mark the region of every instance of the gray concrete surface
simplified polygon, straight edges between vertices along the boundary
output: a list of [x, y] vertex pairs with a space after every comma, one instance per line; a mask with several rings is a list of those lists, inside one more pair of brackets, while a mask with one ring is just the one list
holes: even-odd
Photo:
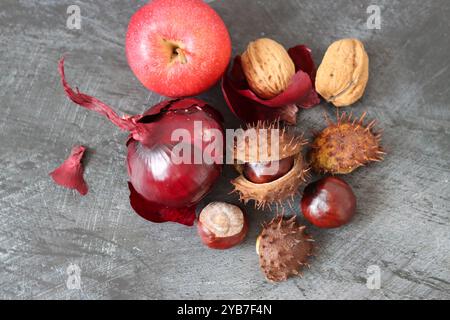
[[[354, 187], [359, 202], [356, 219], [347, 227], [331, 231], [308, 228], [318, 243], [317, 255], [303, 279], [297, 278], [276, 285], [267, 283], [260, 273], [254, 244], [261, 222], [270, 218], [271, 213], [250, 210], [250, 235], [241, 246], [225, 252], [208, 250], [201, 245], [195, 229], [173, 224], [152, 224], [138, 217], [129, 207], [124, 142], [127, 136], [104, 119], [73, 105], [63, 94], [57, 73], [57, 60], [67, 52], [66, 70], [70, 82], [129, 114], [141, 112], [162, 99], [141, 86], [129, 70], [124, 53], [124, 38], [129, 18], [145, 1], [44, 0], [40, 1], [1, 0], [0, 5], [0, 209], [0, 299], [160, 299], [170, 298], [295, 299], [450, 299], [449, 215], [450, 193], [449, 27], [450, 5], [447, 0], [425, 1], [333, 1], [317, 0], [249, 1], [237, 0], [215, 1], [210, 4], [224, 17], [232, 35], [235, 53], [241, 52], [249, 41], [264, 35], [276, 39], [287, 46], [306, 43], [313, 49], [315, 60], [319, 63], [328, 45], [338, 38], [357, 37], [365, 42], [371, 61], [371, 78], [364, 98], [351, 109], [358, 115], [367, 110], [370, 118], [378, 118], [384, 131], [383, 144], [388, 153], [386, 161], [359, 170], [344, 178]], [[67, 155], [73, 145], [79, 143], [90, 147], [85, 174], [91, 192], [85, 197], [54, 185], [48, 175]], [[301, 112], [298, 125], [310, 136], [310, 130], [324, 127], [323, 112], [333, 115], [334, 109], [324, 103], [315, 109]], [[236, 196], [223, 196], [231, 190], [229, 182], [235, 173], [228, 168], [219, 184], [201, 205], [213, 200], [237, 201]], [[201, 96], [222, 111], [230, 128], [239, 124], [225, 106], [220, 90], [216, 88]], [[72, 4], [80, 5], [82, 18], [81, 30], [69, 30], [66, 26], [66, 8]], [[380, 5], [382, 21], [380, 30], [369, 30], [366, 25], [368, 4]], [[374, 264], [381, 269], [381, 290], [369, 290], [366, 285], [367, 269]], [[81, 288], [67, 287], [69, 265], [80, 267]]]

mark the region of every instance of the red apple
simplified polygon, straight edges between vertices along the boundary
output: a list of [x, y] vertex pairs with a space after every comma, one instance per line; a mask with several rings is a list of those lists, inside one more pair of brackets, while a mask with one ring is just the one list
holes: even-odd
[[335, 177], [326, 177], [307, 186], [304, 191], [303, 197], [301, 201], [301, 208], [306, 219], [317, 227], [326, 228], [336, 228], [346, 224], [351, 220], [355, 213], [356, 207], [356, 198], [351, 188], [346, 182], [339, 178]]
[[145, 87], [162, 95], [170, 97], [182, 97], [196, 95], [205, 91], [214, 85], [221, 77], [227, 68], [231, 55], [231, 40], [227, 29], [223, 21], [215, 11], [201, 0], [154, 0], [144, 6], [133, 15], [130, 21], [126, 37], [126, 52], [129, 65], [136, 76]]

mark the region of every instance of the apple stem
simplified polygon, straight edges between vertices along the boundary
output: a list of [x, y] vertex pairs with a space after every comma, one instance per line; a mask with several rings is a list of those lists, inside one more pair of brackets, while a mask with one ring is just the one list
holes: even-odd
[[172, 63], [176, 61], [178, 61], [182, 64], [186, 64], [188, 61], [184, 50], [182, 44], [176, 41], [169, 40], [165, 39], [162, 39], [163, 43], [163, 44], [167, 49], [170, 56], [170, 62]]
[[187, 63], [187, 59], [185, 53], [183, 52], [185, 51], [180, 48], [176, 48], [175, 52], [178, 59], [182, 64], [186, 64]]

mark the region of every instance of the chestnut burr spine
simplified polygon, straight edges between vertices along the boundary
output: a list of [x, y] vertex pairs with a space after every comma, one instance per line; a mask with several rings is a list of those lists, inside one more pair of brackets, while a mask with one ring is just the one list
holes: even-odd
[[312, 242], [307, 240], [312, 238], [304, 232], [306, 227], [297, 225], [295, 216], [288, 219], [284, 218], [283, 215], [278, 215], [269, 222], [263, 224], [263, 230], [258, 238], [257, 245], [257, 251], [259, 254], [261, 267], [268, 281], [273, 282], [285, 281], [290, 276], [300, 274], [300, 269], [307, 265], [307, 258], [312, 254]]
[[[385, 154], [380, 145], [381, 137], [381, 131], [374, 132], [374, 128], [376, 124], [375, 120], [372, 121], [365, 127], [364, 122], [368, 112], [364, 112], [359, 118], [353, 117], [352, 113], [348, 114], [344, 112], [340, 114], [336, 111], [337, 122], [331, 121], [328, 116], [324, 116], [329, 126], [321, 132], [316, 134], [312, 144], [311, 157], [312, 166], [314, 170], [320, 173], [344, 174], [349, 173], [359, 167], [364, 166], [372, 161], [378, 162], [382, 161]], [[336, 143], [341, 140], [340, 146]]]

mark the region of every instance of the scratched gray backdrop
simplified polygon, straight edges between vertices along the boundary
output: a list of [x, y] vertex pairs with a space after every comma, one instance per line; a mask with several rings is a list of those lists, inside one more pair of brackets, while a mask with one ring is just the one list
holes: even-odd
[[[0, 208], [0, 299], [163, 299], [167, 298], [298, 299], [450, 299], [450, 249], [449, 230], [450, 192], [449, 27], [450, 5], [448, 1], [365, 1], [237, 0], [215, 1], [211, 4], [224, 19], [232, 35], [235, 54], [243, 51], [248, 41], [263, 36], [274, 38], [288, 47], [301, 43], [310, 45], [318, 64], [330, 42], [342, 37], [358, 37], [365, 43], [371, 60], [371, 75], [365, 97], [351, 109], [358, 115], [365, 111], [379, 120], [384, 131], [383, 144], [388, 153], [386, 161], [360, 169], [344, 178], [353, 186], [358, 199], [358, 213], [352, 224], [338, 230], [322, 230], [308, 227], [318, 244], [317, 255], [303, 279], [297, 278], [275, 285], [266, 282], [260, 272], [254, 244], [261, 223], [272, 215], [250, 210], [250, 234], [243, 244], [229, 251], [211, 251], [202, 246], [195, 229], [173, 224], [152, 224], [138, 217], [129, 207], [124, 143], [126, 136], [103, 118], [76, 106], [64, 96], [57, 73], [57, 60], [67, 51], [66, 73], [71, 83], [109, 103], [122, 113], [140, 113], [163, 98], [144, 89], [129, 70], [124, 53], [124, 38], [129, 18], [145, 1], [111, 1], [1, 0], [0, 5]], [[67, 156], [74, 143], [89, 146], [85, 177], [91, 189], [86, 197], [54, 185], [48, 175]], [[323, 103], [317, 108], [300, 113], [299, 124], [309, 138], [311, 129], [324, 128], [323, 112], [333, 115], [334, 108]], [[236, 197], [227, 195], [231, 190], [229, 181], [236, 173], [227, 167], [221, 181], [200, 207], [212, 200], [238, 201]], [[201, 96], [224, 113], [229, 128], [239, 124], [224, 104], [218, 87]], [[80, 5], [82, 18], [81, 30], [69, 30], [66, 26], [66, 8], [72, 4]], [[381, 30], [367, 30], [368, 4], [380, 5], [382, 19]], [[369, 290], [366, 285], [367, 267], [377, 265], [381, 270], [381, 290]], [[81, 268], [81, 290], [68, 290], [68, 267], [72, 264]]]

